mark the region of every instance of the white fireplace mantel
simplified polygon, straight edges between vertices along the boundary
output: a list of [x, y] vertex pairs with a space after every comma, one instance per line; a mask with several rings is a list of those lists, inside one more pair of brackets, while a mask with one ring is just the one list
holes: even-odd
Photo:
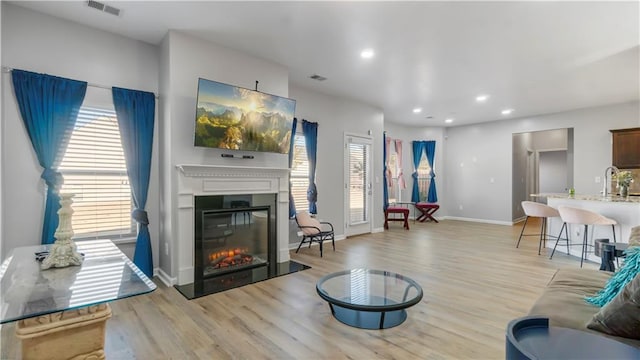
[[249, 167], [239, 166], [207, 165], [200, 165], [185, 164], [176, 166], [185, 177], [265, 177], [269, 178], [274, 177], [281, 177], [283, 173], [289, 174], [290, 169], [286, 168]]
[[288, 217], [289, 205], [289, 176], [290, 170], [286, 168], [250, 167], [241, 166], [180, 164], [175, 166], [179, 172], [177, 201], [178, 219], [176, 226], [179, 270], [178, 275], [178, 285], [193, 283], [194, 261], [194, 196], [221, 195], [257, 194], [276, 194], [276, 210], [278, 215], [276, 232], [278, 253], [277, 258], [278, 263], [289, 261]]

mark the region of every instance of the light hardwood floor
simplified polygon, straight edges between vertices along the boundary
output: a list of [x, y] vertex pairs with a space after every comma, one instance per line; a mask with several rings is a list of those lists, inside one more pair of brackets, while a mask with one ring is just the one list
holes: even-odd
[[[407, 359], [504, 359], [504, 334], [509, 320], [525, 315], [557, 268], [579, 266], [579, 260], [558, 251], [552, 260], [548, 259], [549, 250], [537, 256], [537, 237], [524, 238], [518, 250], [514, 247], [522, 225], [505, 226], [456, 221], [442, 221], [438, 223], [411, 223], [411, 231], [403, 230], [400, 223], [391, 223], [389, 231], [355, 237], [337, 242], [335, 252], [328, 246], [322, 259], [317, 247], [301, 249], [300, 254], [290, 253], [293, 260], [310, 265], [312, 269], [193, 300], [187, 300], [172, 287], [168, 288], [157, 281], [159, 288], [150, 294], [112, 302], [113, 316], [107, 324], [106, 354], [108, 359]], [[316, 294], [315, 282], [329, 272], [358, 267], [382, 269], [397, 272], [413, 278], [423, 287], [424, 296], [421, 302], [408, 309], [408, 319], [400, 326], [384, 330], [363, 330], [347, 326], [334, 319], [327, 304]], [[19, 358], [19, 343], [14, 334], [14, 324], [2, 325], [2, 359]], [[586, 263], [586, 268], [597, 268], [598, 264]]]

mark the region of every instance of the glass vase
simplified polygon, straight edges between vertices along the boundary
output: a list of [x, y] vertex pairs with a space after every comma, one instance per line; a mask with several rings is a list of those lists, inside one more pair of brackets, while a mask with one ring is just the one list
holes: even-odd
[[629, 194], [629, 190], [628, 186], [621, 185], [619, 188], [619, 191], [620, 197], [627, 198]]

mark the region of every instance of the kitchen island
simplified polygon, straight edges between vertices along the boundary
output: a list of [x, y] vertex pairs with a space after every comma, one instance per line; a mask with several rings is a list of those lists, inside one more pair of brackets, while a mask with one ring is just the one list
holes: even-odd
[[[564, 206], [583, 209], [595, 212], [618, 222], [615, 228], [617, 242], [628, 242], [631, 228], [640, 225], [640, 196], [630, 196], [625, 198], [617, 196], [587, 195], [578, 194], [574, 195], [546, 193], [548, 194], [531, 194], [534, 200], [546, 199], [547, 205], [556, 208]], [[578, 244], [570, 247], [570, 255], [580, 257], [584, 226], [568, 224], [568, 232], [572, 244]], [[613, 243], [613, 234], [611, 226], [589, 226], [588, 243], [593, 244], [594, 239], [609, 239]], [[563, 222], [560, 218], [550, 218], [548, 225], [548, 235], [558, 236]], [[561, 241], [556, 250], [555, 256], [566, 253], [566, 245]], [[587, 259], [599, 263], [601, 259], [593, 254], [591, 247]], [[546, 242], [546, 247], [552, 249], [555, 244], [555, 239]]]

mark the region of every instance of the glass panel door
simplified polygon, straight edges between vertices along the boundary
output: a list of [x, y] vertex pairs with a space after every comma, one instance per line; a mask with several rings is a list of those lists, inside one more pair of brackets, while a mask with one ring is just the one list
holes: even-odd
[[371, 198], [372, 194], [371, 175], [371, 139], [367, 137], [363, 137], [352, 135], [345, 135], [345, 185], [346, 213], [347, 236], [371, 232]]

